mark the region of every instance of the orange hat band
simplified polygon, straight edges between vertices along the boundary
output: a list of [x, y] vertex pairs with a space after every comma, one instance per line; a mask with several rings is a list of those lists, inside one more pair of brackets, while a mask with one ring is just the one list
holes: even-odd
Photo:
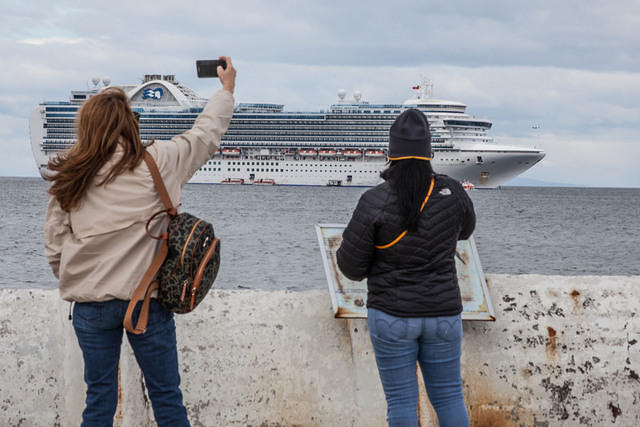
[[393, 157], [387, 156], [387, 159], [390, 160], [397, 160], [412, 159], [416, 159], [428, 161], [432, 160], [432, 158], [430, 157], [409, 156], [397, 157]]

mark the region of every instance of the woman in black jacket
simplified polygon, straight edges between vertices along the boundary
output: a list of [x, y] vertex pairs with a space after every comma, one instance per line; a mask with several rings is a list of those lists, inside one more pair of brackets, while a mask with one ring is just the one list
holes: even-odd
[[397, 118], [390, 130], [389, 157], [390, 165], [381, 175], [385, 182], [363, 194], [343, 235], [343, 242], [337, 252], [338, 265], [345, 276], [353, 280], [368, 279], [368, 324], [380, 376], [387, 401], [387, 419], [390, 426], [418, 426], [417, 409], [418, 393], [415, 363], [420, 363], [429, 398], [437, 413], [440, 426], [469, 426], [469, 421], [463, 397], [460, 365], [462, 330], [461, 318], [462, 306], [454, 259], [457, 241], [469, 238], [475, 227], [475, 217], [472, 202], [459, 182], [447, 176], [433, 173], [430, 161], [432, 157], [429, 126], [425, 115], [417, 109], [408, 109]]

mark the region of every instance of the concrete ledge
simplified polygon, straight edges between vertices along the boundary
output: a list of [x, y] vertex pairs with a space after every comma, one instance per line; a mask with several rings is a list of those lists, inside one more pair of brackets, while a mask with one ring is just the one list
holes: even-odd
[[[568, 426], [612, 424], [628, 426], [640, 424], [640, 322], [638, 318], [640, 295], [640, 277], [489, 276], [489, 287], [497, 316], [497, 322], [464, 322], [463, 373], [466, 400], [474, 426]], [[337, 320], [331, 317], [330, 299], [327, 291], [245, 291], [216, 291], [192, 314], [176, 317], [184, 394], [192, 426], [334, 426], [384, 426], [386, 408], [364, 320]], [[0, 289], [0, 371], [2, 375], [2, 393], [0, 399], [0, 426], [79, 426], [84, 397], [81, 356], [68, 315], [69, 305], [60, 300], [56, 291]], [[149, 402], [142, 392], [142, 378], [127, 343], [121, 362], [121, 396], [116, 421], [117, 426], [154, 426]], [[436, 425], [422, 395], [422, 425]]]

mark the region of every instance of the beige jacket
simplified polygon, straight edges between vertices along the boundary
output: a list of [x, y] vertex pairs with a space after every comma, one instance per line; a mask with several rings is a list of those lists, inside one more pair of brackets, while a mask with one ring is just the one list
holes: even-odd
[[[153, 258], [160, 242], [149, 237], [145, 231], [145, 223], [152, 214], [164, 208], [161, 202], [146, 164], [142, 162], [134, 171], [124, 173], [106, 186], [90, 185], [80, 206], [69, 213], [62, 210], [55, 198], [50, 197], [45, 223], [45, 252], [55, 276], [59, 279], [59, 289], [62, 298], [69, 301], [104, 301], [114, 299], [129, 300]], [[234, 97], [227, 90], [219, 90], [210, 100], [196, 120], [192, 129], [167, 141], [158, 141], [147, 148], [157, 164], [173, 203], [176, 207], [180, 203], [182, 187], [202, 165], [208, 161], [219, 147], [222, 136], [227, 129], [233, 113]], [[154, 222], [150, 231], [157, 236], [166, 226], [166, 220]], [[96, 178], [96, 183], [118, 158], [122, 151], [117, 151], [112, 160], [106, 164]]]

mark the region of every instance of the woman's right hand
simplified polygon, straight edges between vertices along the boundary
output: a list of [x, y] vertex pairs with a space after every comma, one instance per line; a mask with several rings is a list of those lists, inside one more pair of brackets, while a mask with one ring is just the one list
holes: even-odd
[[220, 66], [217, 67], [217, 72], [224, 89], [234, 94], [235, 85], [236, 71], [232, 64], [230, 57], [226, 56], [220, 56], [219, 59], [226, 61], [226, 69], [224, 69]]

